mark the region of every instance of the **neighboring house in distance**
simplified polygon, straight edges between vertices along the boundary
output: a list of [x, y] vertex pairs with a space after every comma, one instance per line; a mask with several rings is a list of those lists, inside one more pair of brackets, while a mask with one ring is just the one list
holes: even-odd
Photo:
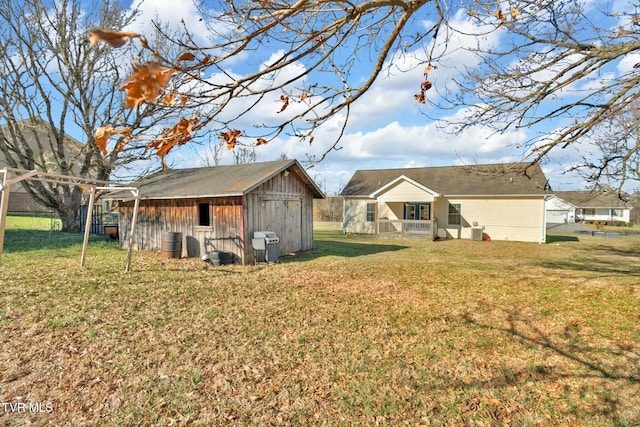
[[[35, 121], [25, 120], [18, 123], [27, 130], [22, 131], [27, 135], [26, 142], [33, 155], [33, 159], [37, 170], [60, 174], [61, 172], [54, 159], [52, 143], [53, 138], [48, 135], [51, 131], [50, 125], [42, 121]], [[47, 212], [51, 210], [32, 197], [24, 187], [24, 182], [10, 186], [11, 190], [9, 200], [8, 213], [38, 213]], [[83, 144], [71, 137], [67, 136], [66, 139], [69, 162], [79, 168], [74, 158], [82, 151]], [[8, 160], [4, 152], [0, 148], [0, 169], [14, 167], [22, 170], [22, 165], [13, 165]], [[11, 145], [0, 139], [0, 144], [4, 144], [4, 149], [11, 151]], [[3, 128], [4, 133], [8, 135], [9, 133], [5, 125]]]
[[[181, 257], [196, 257], [211, 251], [232, 252], [235, 263], [246, 264], [253, 263], [252, 239], [255, 231], [274, 231], [281, 241], [278, 245], [279, 254], [283, 255], [313, 248], [313, 199], [325, 196], [296, 160], [281, 160], [269, 162], [164, 171], [135, 183], [141, 194], [136, 228], [135, 245], [138, 250], [161, 251], [163, 233], [181, 233]], [[124, 248], [128, 248], [134, 202], [130, 194], [119, 202], [119, 219], [120, 241]]]
[[615, 223], [622, 222], [627, 223], [631, 221], [631, 207], [625, 201], [620, 199], [617, 194], [599, 192], [583, 191], [555, 191], [553, 196], [548, 199], [546, 208], [547, 214], [547, 222], [552, 223], [570, 223], [583, 221], [586, 222], [598, 222]]
[[545, 199], [551, 194], [547, 179], [539, 166], [526, 163], [372, 170], [357, 170], [341, 194], [344, 198], [343, 231], [348, 233], [419, 235], [434, 238], [460, 238], [478, 240], [483, 239], [546, 242]]

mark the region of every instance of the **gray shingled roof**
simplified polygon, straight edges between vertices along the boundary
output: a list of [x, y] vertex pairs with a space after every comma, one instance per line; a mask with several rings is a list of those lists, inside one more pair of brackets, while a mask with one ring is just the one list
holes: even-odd
[[342, 192], [342, 196], [368, 196], [395, 179], [403, 175], [442, 195], [450, 196], [459, 195], [541, 195], [553, 193], [549, 190], [548, 181], [538, 164], [519, 163], [509, 164], [475, 165], [440, 167], [408, 168], [397, 169], [357, 170]]
[[[237, 165], [167, 170], [131, 184], [139, 188], [141, 199], [163, 199], [238, 196], [245, 194], [277, 174], [287, 169], [296, 174], [310, 186], [314, 198], [325, 198], [321, 191], [296, 160], [281, 160], [275, 161]], [[125, 199], [131, 199], [128, 194]]]
[[585, 191], [554, 191], [555, 196], [577, 207], [584, 208], [611, 208], [626, 207], [625, 201], [620, 199], [617, 194]]

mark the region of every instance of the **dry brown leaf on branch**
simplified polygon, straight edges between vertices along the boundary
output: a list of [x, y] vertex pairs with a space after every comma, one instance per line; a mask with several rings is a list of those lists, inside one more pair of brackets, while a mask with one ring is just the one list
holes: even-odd
[[107, 143], [111, 135], [114, 130], [114, 128], [110, 126], [102, 126], [97, 128], [94, 134], [94, 139], [98, 147], [101, 151], [104, 157], [107, 153]]
[[513, 8], [510, 12], [511, 17], [514, 21], [519, 17], [520, 13], [520, 9], [516, 7], [517, 8]]
[[114, 48], [118, 48], [122, 46], [131, 38], [135, 38], [140, 37], [140, 34], [132, 32], [121, 32], [98, 29], [94, 29], [89, 31], [88, 37], [90, 42], [92, 46], [100, 42], [104, 42], [108, 44]]
[[164, 128], [162, 132], [162, 136], [148, 144], [146, 148], [152, 148], [156, 150], [155, 154], [162, 159], [163, 169], [167, 167], [165, 160], [166, 155], [177, 145], [180, 146], [191, 140], [195, 125], [197, 124], [198, 116], [194, 116], [190, 119], [182, 118], [177, 124], [170, 128]]
[[172, 128], [167, 128], [163, 133], [172, 138], [175, 138], [177, 143], [180, 145], [182, 145], [191, 139], [194, 129], [194, 125], [197, 124], [198, 119], [197, 116], [194, 116], [190, 119], [183, 118]]
[[266, 139], [262, 138], [257, 138], [257, 141], [256, 146], [264, 145], [268, 143], [268, 141]]
[[126, 107], [131, 108], [135, 107], [141, 102], [154, 100], [163, 92], [164, 88], [171, 78], [174, 71], [172, 68], [163, 67], [158, 62], [149, 62], [149, 63], [135, 67], [133, 73], [124, 83], [119, 91], [126, 91]]
[[174, 100], [175, 96], [174, 94], [170, 93], [168, 95], [164, 97], [163, 102], [164, 105], [168, 106], [172, 104]]
[[502, 10], [500, 9], [498, 9], [495, 13], [496, 18], [500, 20], [501, 21], [499, 25], [501, 25], [506, 22], [506, 18]]
[[170, 128], [165, 128], [163, 129], [161, 138], [152, 142], [149, 146], [158, 149], [157, 155], [165, 155], [176, 145], [182, 145], [191, 140], [193, 132], [193, 128], [198, 119], [195, 116], [190, 119], [182, 118], [177, 124]]
[[191, 61], [195, 59], [196, 58], [194, 54], [190, 52], [185, 52], [176, 60], [179, 61]]
[[242, 131], [238, 130], [231, 130], [227, 132], [220, 132], [219, 135], [224, 140], [227, 145], [227, 149], [233, 149], [235, 146], [237, 142], [238, 144], [237, 138], [242, 135]]
[[278, 112], [279, 113], [283, 112], [288, 106], [289, 104], [289, 97], [281, 94], [280, 99], [282, 102], [283, 100], [283, 104], [281, 108]]
[[414, 99], [418, 102], [425, 105], [426, 101], [425, 92], [431, 88], [432, 87], [432, 83], [428, 80], [424, 80], [421, 84], [420, 89], [420, 93], [415, 95], [414, 94]]
[[132, 129], [127, 127], [119, 129], [116, 129], [111, 126], [102, 126], [97, 128], [94, 134], [94, 139], [98, 147], [101, 151], [104, 156], [106, 156], [108, 152], [106, 147], [109, 139], [112, 135], [120, 135], [124, 137], [122, 141], [119, 142], [116, 148], [116, 151], [121, 151], [125, 144], [131, 139], [131, 135]]

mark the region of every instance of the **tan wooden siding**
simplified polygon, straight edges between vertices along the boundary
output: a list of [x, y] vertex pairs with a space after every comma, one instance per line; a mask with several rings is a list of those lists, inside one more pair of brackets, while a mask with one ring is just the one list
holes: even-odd
[[[439, 237], [467, 239], [471, 238], [471, 229], [476, 222], [478, 227], [484, 227], [484, 232], [493, 240], [506, 240], [540, 242], [544, 242], [545, 238], [544, 207], [544, 197], [533, 197], [477, 198], [440, 198], [435, 204], [435, 215], [438, 220]], [[449, 203], [457, 203], [461, 204], [462, 222], [461, 227], [448, 225], [448, 209]]]
[[[205, 252], [215, 250], [234, 253], [236, 262], [248, 264], [253, 262], [253, 250], [251, 246], [251, 239], [255, 230], [271, 230], [277, 233], [281, 240], [279, 251], [281, 255], [313, 248], [313, 194], [307, 185], [294, 173], [279, 173], [242, 197], [230, 197], [198, 199], [144, 200], [140, 204], [134, 249], [153, 251], [161, 251], [162, 237], [165, 232], [182, 232], [182, 256], [198, 256]], [[123, 247], [128, 247], [130, 225], [132, 216], [133, 202], [120, 203], [120, 237]], [[199, 203], [210, 203], [210, 226], [199, 226]]]
[[[280, 239], [279, 252], [281, 256], [304, 250], [309, 250], [313, 248], [313, 198], [310, 189], [295, 173], [281, 173], [256, 188], [244, 197], [247, 239], [250, 243], [254, 231], [274, 231]], [[247, 245], [247, 258], [253, 263], [253, 250]]]
[[[162, 237], [165, 232], [182, 232], [182, 256], [198, 256], [207, 251], [223, 251], [233, 253], [239, 263], [243, 258], [244, 239], [242, 235], [241, 221], [242, 213], [241, 198], [196, 199], [150, 200], [142, 201], [139, 208], [134, 249], [153, 251], [161, 251]], [[133, 202], [120, 203], [120, 234], [121, 243], [124, 248], [128, 248], [130, 224], [132, 216]], [[198, 226], [199, 216], [198, 207], [200, 203], [209, 203], [211, 226]]]

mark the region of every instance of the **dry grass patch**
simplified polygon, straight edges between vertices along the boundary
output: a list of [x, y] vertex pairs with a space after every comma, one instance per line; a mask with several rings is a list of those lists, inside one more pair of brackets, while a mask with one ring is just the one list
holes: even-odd
[[382, 240], [342, 235], [334, 228], [317, 229], [316, 250], [273, 266], [208, 268], [198, 260], [164, 260], [155, 254], [135, 253], [132, 273], [122, 273], [124, 253], [108, 245], [91, 246], [86, 270], [78, 267], [79, 245], [61, 248], [52, 253], [9, 250], [0, 269], [3, 291], [0, 297], [0, 402], [51, 402], [52, 412], [0, 412], [0, 423], [7, 425], [240, 425], [538, 425], [637, 425], [640, 421], [640, 262], [640, 240], [580, 237], [580, 241], [546, 245], [504, 242]]

